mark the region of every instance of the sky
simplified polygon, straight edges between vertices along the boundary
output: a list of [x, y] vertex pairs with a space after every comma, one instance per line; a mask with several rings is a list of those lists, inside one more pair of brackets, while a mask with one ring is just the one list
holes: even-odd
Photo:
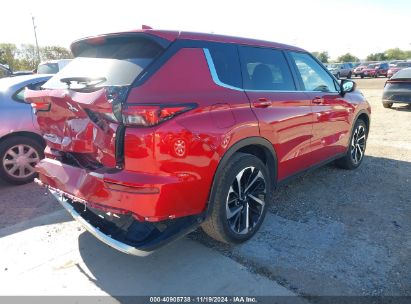
[[240, 0], [233, 1], [227, 0], [190, 1], [182, 0], [149, 0], [143, 1], [113, 0], [72, 0], [68, 1], [48, 0], [7, 0], [2, 3], [2, 12], [0, 20], [0, 43], [13, 43], [18, 44], [35, 43], [31, 16], [35, 17], [39, 46], [56, 45], [68, 47], [72, 41], [83, 37], [100, 34], [141, 28], [142, 23], [156, 29], [182, 30], [230, 35], [260, 39], [295, 45], [310, 51], [328, 51], [332, 59], [349, 52], [363, 60], [370, 53], [382, 52], [387, 49], [398, 47], [405, 50], [411, 50], [410, 18], [411, 0], [290, 0], [276, 1], [250, 0], [246, 1]]

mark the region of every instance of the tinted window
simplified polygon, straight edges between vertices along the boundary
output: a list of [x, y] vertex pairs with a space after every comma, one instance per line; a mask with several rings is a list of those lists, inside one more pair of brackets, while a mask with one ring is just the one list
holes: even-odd
[[306, 91], [314, 91], [333, 92], [337, 91], [335, 82], [331, 76], [324, 70], [322, 66], [309, 55], [305, 53], [290, 52], [291, 56], [294, 60], [296, 66]]
[[397, 72], [391, 79], [399, 79], [404, 78], [411, 79], [411, 68], [405, 68], [407, 69], [403, 69]]
[[[59, 80], [65, 78], [81, 77], [90, 78], [105, 78], [106, 80], [97, 86], [103, 86], [130, 85], [135, 79], [155, 58], [161, 54], [164, 48], [149, 38], [140, 36], [138, 37], [118, 37], [100, 38], [97, 40], [88, 40], [80, 42], [74, 46], [73, 52], [77, 57], [71, 61], [68, 65], [49, 80], [44, 86], [45, 88], [56, 89], [62, 89], [68, 86]], [[79, 84], [73, 81], [70, 86], [72, 88], [83, 88], [84, 84]]]
[[54, 74], [58, 73], [59, 69], [59, 68], [57, 63], [45, 63], [39, 65], [37, 71], [38, 74]]
[[296, 90], [296, 88], [291, 73], [283, 52], [279, 50], [265, 48], [247, 47], [239, 47], [243, 75], [244, 89], [257, 90], [268, 90], [291, 91]]
[[242, 83], [240, 66], [237, 49], [236, 45], [222, 44], [211, 45], [207, 47], [210, 53], [218, 77], [221, 82], [228, 85], [240, 88], [242, 87]]

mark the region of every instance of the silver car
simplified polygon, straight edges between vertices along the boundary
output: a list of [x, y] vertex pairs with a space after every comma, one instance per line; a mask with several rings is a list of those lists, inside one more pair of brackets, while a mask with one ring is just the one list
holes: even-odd
[[328, 64], [327, 67], [330, 72], [338, 79], [341, 77], [351, 78], [353, 69], [353, 65], [350, 63], [335, 63], [331, 64]]
[[9, 182], [15, 184], [22, 184], [32, 181], [35, 176], [34, 168], [37, 163], [44, 155], [45, 142], [39, 133], [38, 129], [31, 106], [24, 102], [24, 92], [26, 88], [37, 89], [49, 79], [52, 75], [28, 75], [26, 76], [21, 76], [4, 78], [0, 79], [0, 177]]

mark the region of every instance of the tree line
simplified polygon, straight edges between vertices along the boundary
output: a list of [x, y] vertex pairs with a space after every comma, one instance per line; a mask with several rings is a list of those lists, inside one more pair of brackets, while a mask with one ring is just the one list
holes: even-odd
[[[411, 59], [411, 50], [406, 51], [398, 48], [393, 48], [385, 51], [381, 53], [374, 53], [370, 54], [366, 57], [366, 61], [377, 61], [398, 60], [402, 60]], [[335, 62], [359, 62], [360, 60], [359, 58], [349, 53], [347, 53], [338, 57]], [[330, 57], [327, 51], [323, 51], [321, 52], [312, 52], [313, 55], [318, 58], [321, 62], [326, 63], [330, 63]]]
[[[39, 63], [37, 51], [35, 46], [31, 44], [23, 44], [19, 46], [9, 43], [0, 43], [0, 64], [8, 65], [12, 71], [25, 70], [32, 70], [36, 68]], [[368, 61], [404, 60], [407, 59], [411, 59], [411, 50], [405, 51], [398, 48], [392, 48], [380, 53], [373, 53], [368, 55], [366, 59]], [[39, 48], [41, 60], [51, 60], [72, 58], [71, 51], [66, 48], [59, 46], [44, 46]], [[349, 53], [347, 53], [338, 57], [335, 62], [360, 62], [359, 58]], [[318, 58], [322, 63], [330, 63], [330, 57], [327, 51], [318, 52], [316, 51], [311, 53]]]
[[[9, 43], [0, 43], [0, 64], [7, 65], [12, 71], [27, 70], [32, 70], [36, 68], [39, 63], [39, 58], [36, 47], [31, 44], [23, 44], [19, 46], [15, 44]], [[40, 58], [43, 61], [48, 60], [63, 59], [72, 58], [71, 51], [66, 48], [59, 46], [44, 46], [39, 48]]]

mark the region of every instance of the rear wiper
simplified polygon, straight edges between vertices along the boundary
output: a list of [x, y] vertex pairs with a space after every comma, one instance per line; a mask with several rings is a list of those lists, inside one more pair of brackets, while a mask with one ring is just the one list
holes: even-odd
[[83, 84], [87, 87], [90, 87], [95, 86], [106, 81], [107, 79], [104, 77], [98, 77], [94, 78], [90, 77], [69, 77], [65, 78], [61, 78], [60, 81], [61, 82], [66, 83], [69, 88], [72, 82], [76, 82], [79, 84]]

